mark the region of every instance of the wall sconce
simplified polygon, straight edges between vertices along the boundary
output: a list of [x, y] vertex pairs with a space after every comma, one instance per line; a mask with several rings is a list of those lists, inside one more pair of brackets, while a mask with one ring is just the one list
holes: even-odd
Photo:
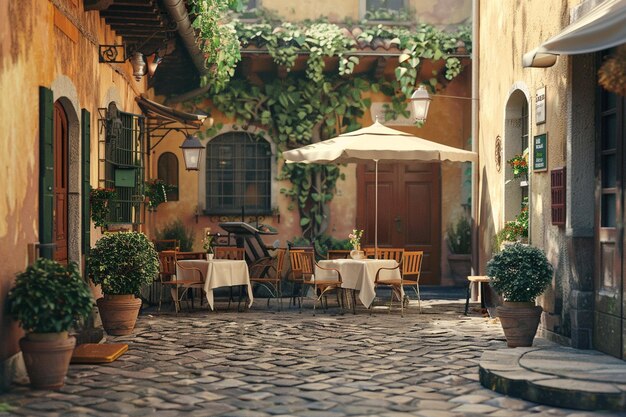
[[99, 45], [99, 63], [123, 63], [128, 60], [131, 64], [133, 71], [133, 75], [136, 81], [140, 81], [143, 76], [147, 74], [153, 76], [159, 63], [164, 59], [160, 54], [160, 50], [158, 50], [148, 58], [147, 63], [144, 54], [136, 50], [128, 56], [126, 53], [126, 47], [123, 45]]
[[180, 147], [182, 149], [185, 165], [187, 171], [198, 171], [201, 158], [202, 151], [204, 150], [204, 147], [196, 136], [188, 135]]
[[413, 114], [417, 121], [424, 122], [427, 118], [429, 107], [431, 100], [430, 96], [422, 84], [418, 89], [413, 93], [410, 99], [411, 104], [413, 109]]

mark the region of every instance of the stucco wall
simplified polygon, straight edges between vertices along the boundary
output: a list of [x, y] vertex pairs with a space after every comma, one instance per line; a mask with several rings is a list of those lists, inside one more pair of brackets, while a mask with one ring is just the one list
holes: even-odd
[[[546, 2], [532, 0], [520, 3], [510, 0], [499, 2], [484, 0], [479, 2], [480, 11], [479, 34], [479, 128], [480, 180], [479, 186], [480, 268], [484, 274], [486, 264], [492, 255], [492, 240], [495, 233], [503, 227], [505, 219], [505, 174], [510, 168], [506, 161], [505, 152], [507, 141], [519, 140], [519, 137], [507, 137], [506, 115], [505, 110], [510, 97], [516, 92], [523, 92], [529, 97], [529, 138], [532, 152], [532, 140], [535, 135], [548, 133], [548, 172], [529, 172], [530, 228], [530, 243], [544, 250], [555, 269], [555, 278], [551, 287], [539, 301], [546, 311], [542, 323], [545, 329], [569, 336], [568, 320], [569, 316], [567, 301], [571, 290], [567, 274], [568, 267], [565, 228], [551, 225], [550, 198], [550, 170], [566, 165], [566, 158], [570, 104], [571, 84], [568, 77], [570, 57], [561, 56], [553, 67], [544, 69], [536, 68], [522, 68], [522, 55], [557, 33], [569, 23], [569, 10], [580, 1]], [[537, 89], [546, 86], [546, 123], [537, 125], [535, 109]], [[496, 171], [495, 156], [495, 143], [498, 136], [502, 137], [503, 151], [501, 172]]]
[[[346, 19], [357, 20], [361, 19], [365, 9], [365, 0], [345, 0], [340, 2], [333, 0], [321, 0], [313, 2], [298, 2], [297, 4], [283, 0], [261, 0], [261, 6], [276, 12], [285, 19], [290, 21], [299, 20], [325, 18], [332, 22], [341, 22]], [[438, 26], [457, 25], [466, 22], [471, 16], [472, 0], [407, 0], [407, 5], [410, 12], [415, 16], [418, 21], [432, 24]]]
[[[38, 242], [39, 112], [39, 85], [53, 90], [54, 100], [61, 100], [70, 119], [70, 191], [79, 193], [70, 196], [70, 217], [69, 221], [70, 259], [81, 262], [80, 243], [80, 130], [80, 110], [85, 107], [91, 114], [91, 185], [97, 187], [97, 166], [98, 108], [105, 107], [112, 98], [118, 101], [118, 109], [139, 113], [133, 98], [146, 90], [146, 79], [138, 83], [131, 78], [130, 64], [98, 64], [97, 43], [114, 43], [116, 37], [107, 28], [97, 12], [83, 12], [83, 1], [67, 0], [26, 0], [17, 2], [0, 2], [0, 13], [3, 23], [0, 27], [0, 109], [4, 128], [0, 130], [0, 176], [3, 186], [3, 193], [0, 199], [0, 253], [5, 255], [0, 266], [0, 363], [18, 351], [17, 341], [22, 334], [17, 325], [6, 315], [5, 304], [7, 294], [17, 273], [27, 267], [27, 244]], [[92, 233], [92, 243], [98, 236]]]

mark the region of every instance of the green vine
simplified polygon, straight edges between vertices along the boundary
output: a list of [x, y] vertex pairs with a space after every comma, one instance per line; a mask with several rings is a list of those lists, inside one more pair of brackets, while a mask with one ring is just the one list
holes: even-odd
[[[358, 121], [371, 105], [370, 99], [362, 99], [365, 92], [381, 92], [391, 98], [384, 115], [387, 120], [410, 115], [407, 105], [408, 99], [414, 90], [423, 60], [445, 61], [444, 70], [435, 73], [427, 82], [432, 90], [454, 78], [462, 71], [461, 62], [455, 54], [461, 45], [469, 52], [471, 45], [470, 29], [463, 27], [456, 33], [443, 32], [429, 25], [422, 24], [411, 30], [405, 27], [375, 26], [364, 26], [356, 41], [347, 29], [326, 22], [282, 23], [267, 19], [258, 23], [242, 23], [235, 20], [233, 24], [242, 47], [264, 49], [287, 74], [282, 78], [265, 78], [262, 83], [254, 83], [244, 77], [235, 77], [218, 89], [212, 89], [208, 95], [214, 106], [244, 128], [254, 125], [266, 131], [280, 152], [329, 138], [361, 127]], [[345, 178], [339, 167], [332, 165], [284, 164], [278, 179], [290, 180], [292, 187], [280, 190], [293, 201], [290, 208], [299, 210], [303, 235], [312, 240], [325, 233], [328, 223], [328, 204], [333, 198], [337, 180]], [[393, 79], [374, 79], [371, 74], [353, 75], [354, 68], [358, 65], [357, 42], [371, 42], [375, 39], [381, 39], [402, 51]], [[304, 74], [291, 73], [300, 55], [308, 57]], [[326, 72], [325, 57], [337, 57], [338, 67], [336, 72]], [[214, 129], [204, 135], [216, 133]]]

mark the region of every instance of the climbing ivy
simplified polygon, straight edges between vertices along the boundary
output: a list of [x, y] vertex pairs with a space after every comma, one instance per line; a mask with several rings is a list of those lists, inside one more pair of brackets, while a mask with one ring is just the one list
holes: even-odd
[[[246, 78], [236, 77], [209, 91], [209, 98], [217, 109], [234, 119], [236, 124], [245, 128], [251, 125], [264, 129], [276, 144], [280, 152], [329, 138], [361, 127], [358, 122], [372, 103], [367, 99], [363, 99], [363, 93], [380, 91], [391, 98], [384, 115], [387, 120], [410, 115], [407, 106], [408, 99], [414, 90], [423, 59], [444, 60], [445, 70], [433, 74], [427, 82], [431, 89], [456, 77], [462, 70], [461, 62], [455, 54], [460, 45], [469, 53], [471, 46], [470, 29], [464, 27], [455, 33], [443, 32], [429, 25], [421, 24], [410, 30], [406, 27], [364, 26], [356, 38], [344, 28], [325, 22], [282, 23], [267, 19], [253, 24], [233, 21], [240, 46], [265, 50], [285, 72], [284, 78], [273, 77], [254, 84]], [[313, 241], [327, 229], [329, 204], [333, 197], [337, 180], [344, 177], [336, 165], [298, 164], [284, 164], [278, 179], [290, 180], [292, 187], [280, 190], [293, 201], [290, 208], [298, 208], [304, 236]], [[369, 43], [378, 38], [402, 51], [393, 79], [374, 79], [371, 74], [353, 76], [353, 70], [358, 65], [357, 42]], [[307, 56], [305, 74], [294, 74], [292, 71], [299, 55]], [[336, 72], [325, 72], [325, 57], [337, 57], [338, 67]]]

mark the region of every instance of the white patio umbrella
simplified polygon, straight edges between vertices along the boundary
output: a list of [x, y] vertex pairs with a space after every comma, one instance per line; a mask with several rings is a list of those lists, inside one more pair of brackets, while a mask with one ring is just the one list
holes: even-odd
[[375, 249], [377, 254], [378, 228], [378, 161], [386, 162], [409, 161], [442, 161], [477, 162], [477, 153], [452, 147], [423, 139], [407, 133], [389, 128], [376, 121], [371, 126], [340, 135], [337, 137], [288, 151], [283, 152], [283, 156], [288, 163], [317, 163], [321, 164], [340, 163], [356, 163], [366, 161], [375, 161]]

